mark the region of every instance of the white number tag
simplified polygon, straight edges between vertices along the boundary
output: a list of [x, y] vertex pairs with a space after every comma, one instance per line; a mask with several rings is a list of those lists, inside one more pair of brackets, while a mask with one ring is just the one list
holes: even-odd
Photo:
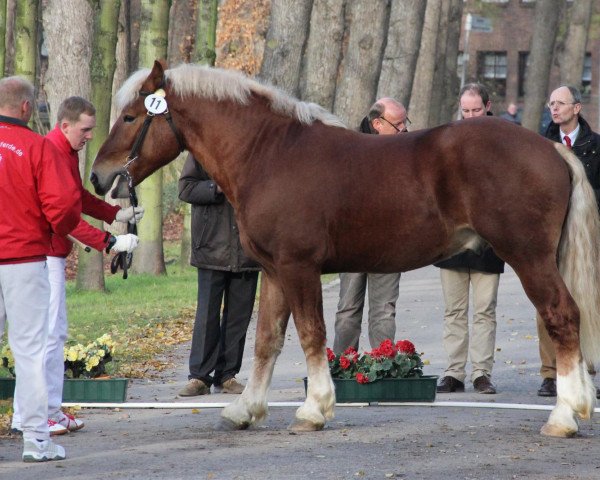
[[167, 103], [165, 98], [154, 93], [154, 94], [149, 95], [145, 98], [144, 103], [145, 106], [148, 111], [153, 114], [160, 114], [164, 113], [167, 109]]

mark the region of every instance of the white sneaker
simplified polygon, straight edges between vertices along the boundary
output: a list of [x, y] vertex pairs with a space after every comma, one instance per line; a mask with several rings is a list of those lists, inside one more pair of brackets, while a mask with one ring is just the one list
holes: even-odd
[[54, 416], [50, 419], [52, 420], [69, 431], [76, 431], [84, 427], [83, 421], [76, 419], [73, 415], [59, 411], [57, 415]]
[[65, 427], [55, 421], [51, 419], [48, 419], [48, 426], [49, 432], [51, 436], [67, 434], [69, 430]]
[[50, 440], [41, 441], [37, 440], [25, 440], [23, 454], [22, 458], [24, 462], [40, 462], [56, 460], [62, 460], [66, 458], [65, 451], [63, 447], [54, 443]]

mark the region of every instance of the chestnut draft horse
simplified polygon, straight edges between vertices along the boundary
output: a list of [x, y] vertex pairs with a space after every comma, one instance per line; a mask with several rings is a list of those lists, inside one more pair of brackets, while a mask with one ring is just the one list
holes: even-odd
[[266, 417], [267, 395], [276, 359], [281, 350], [290, 313], [294, 319], [306, 358], [309, 379], [307, 399], [297, 411], [293, 430], [318, 430], [332, 417], [336, 397], [328, 368], [320, 275], [324, 272], [396, 272], [419, 268], [467, 249], [478, 249], [487, 243], [516, 271], [528, 296], [543, 319], [557, 350], [558, 401], [541, 433], [567, 437], [578, 431], [578, 418], [589, 419], [595, 406], [595, 391], [584, 362], [598, 360], [600, 351], [599, 265], [600, 222], [593, 193], [578, 159], [564, 147], [514, 124], [495, 118], [470, 119], [396, 136], [364, 135], [343, 127], [341, 121], [317, 105], [299, 101], [278, 90], [234, 72], [187, 64], [167, 70], [157, 61], [152, 68], [139, 71], [126, 81], [116, 99], [122, 112], [94, 161], [91, 178], [98, 194], [105, 194], [120, 175], [112, 197], [127, 197], [127, 177], [134, 186], [176, 157], [184, 147], [192, 153], [220, 186], [235, 209], [243, 248], [264, 266], [253, 370], [243, 395], [224, 409], [221, 416], [240, 430]]

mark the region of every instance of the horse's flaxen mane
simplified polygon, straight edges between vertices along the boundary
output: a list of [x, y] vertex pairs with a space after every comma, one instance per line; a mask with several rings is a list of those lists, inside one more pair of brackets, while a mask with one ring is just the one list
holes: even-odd
[[[340, 119], [320, 106], [314, 103], [299, 101], [273, 86], [266, 85], [245, 76], [240, 72], [190, 64], [185, 64], [165, 71], [165, 76], [171, 84], [173, 91], [182, 97], [189, 95], [196, 95], [217, 100], [230, 100], [243, 104], [248, 103], [251, 93], [267, 98], [274, 112], [292, 117], [305, 124], [310, 124], [316, 121], [333, 126], [346, 127]], [[123, 85], [117, 94], [116, 103], [119, 112], [127, 105], [138, 98], [138, 93], [144, 81], [150, 73], [150, 69], [141, 69], [132, 75]]]

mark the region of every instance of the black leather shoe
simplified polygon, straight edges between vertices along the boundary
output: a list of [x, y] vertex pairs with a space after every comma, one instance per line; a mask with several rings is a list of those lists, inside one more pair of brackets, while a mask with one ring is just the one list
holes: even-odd
[[473, 385], [476, 391], [481, 394], [496, 394], [496, 388], [493, 384], [490, 379], [487, 375], [483, 375], [473, 380]]
[[464, 383], [450, 376], [443, 376], [436, 388], [436, 392], [440, 393], [464, 392], [465, 387]]
[[537, 395], [543, 397], [556, 397], [557, 395], [556, 387], [556, 383], [555, 379], [551, 378], [545, 378], [539, 390], [538, 389]]

